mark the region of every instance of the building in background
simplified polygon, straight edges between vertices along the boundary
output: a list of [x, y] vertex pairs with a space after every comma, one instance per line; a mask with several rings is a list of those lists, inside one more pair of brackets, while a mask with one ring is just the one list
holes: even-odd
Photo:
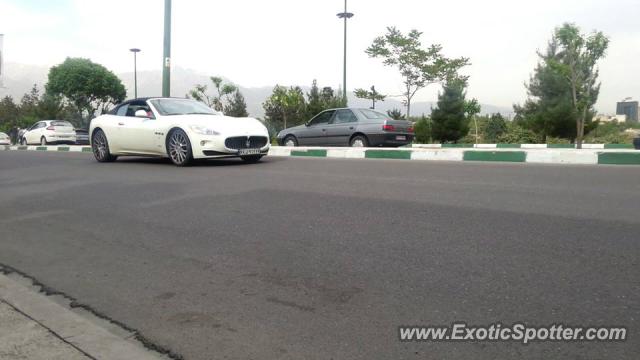
[[618, 115], [622, 115], [626, 116], [626, 122], [633, 122], [637, 123], [638, 121], [639, 105], [639, 101], [623, 101], [617, 103], [617, 107], [616, 114]]
[[626, 122], [626, 115], [614, 115], [598, 114], [598, 115], [594, 117], [594, 121], [599, 121], [600, 123], [609, 122], [614, 122], [622, 123]]

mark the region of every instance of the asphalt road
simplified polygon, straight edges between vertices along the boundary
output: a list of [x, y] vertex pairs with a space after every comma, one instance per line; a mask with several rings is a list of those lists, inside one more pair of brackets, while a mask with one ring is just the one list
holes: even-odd
[[[640, 218], [640, 168], [604, 166], [541, 166], [529, 164], [445, 163], [387, 160], [352, 160], [267, 158], [260, 164], [246, 165], [238, 161], [209, 162], [190, 168], [177, 168], [161, 160], [125, 159], [112, 164], [97, 164], [89, 154], [20, 152], [0, 152], [0, 263], [17, 268], [46, 284], [139, 331], [150, 340], [190, 359], [637, 359], [640, 350]], [[413, 343], [398, 342], [398, 325], [444, 325], [456, 321], [478, 324], [526, 322], [530, 324], [627, 325], [630, 339], [624, 343]]]

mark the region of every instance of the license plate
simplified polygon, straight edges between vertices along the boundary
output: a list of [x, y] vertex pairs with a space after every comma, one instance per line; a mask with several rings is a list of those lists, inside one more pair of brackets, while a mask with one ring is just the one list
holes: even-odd
[[245, 155], [259, 155], [260, 153], [260, 149], [239, 149], [238, 151], [238, 155], [242, 156]]
[[399, 140], [406, 141], [407, 137], [406, 139], [406, 136], [398, 135], [397, 137], [396, 135], [396, 140]]

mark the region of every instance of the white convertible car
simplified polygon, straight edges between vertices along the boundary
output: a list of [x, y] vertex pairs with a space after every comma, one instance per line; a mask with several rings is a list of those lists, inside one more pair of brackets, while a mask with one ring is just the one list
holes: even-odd
[[170, 158], [175, 165], [182, 166], [189, 165], [194, 159], [239, 157], [248, 162], [256, 162], [269, 152], [269, 136], [266, 127], [258, 120], [251, 118], [235, 118], [225, 116], [194, 100], [177, 98], [143, 98], [123, 102], [106, 115], [102, 115], [92, 120], [89, 132], [93, 154], [98, 162], [111, 162], [116, 160], [118, 156], [154, 156]]

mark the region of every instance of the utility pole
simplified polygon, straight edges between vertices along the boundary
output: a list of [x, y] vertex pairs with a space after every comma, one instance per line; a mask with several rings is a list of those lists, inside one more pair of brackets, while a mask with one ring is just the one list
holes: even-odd
[[165, 0], [164, 21], [164, 35], [163, 68], [162, 91], [162, 97], [170, 97], [170, 76], [171, 54], [171, 0]]
[[375, 86], [371, 86], [372, 100], [373, 104], [372, 109], [374, 109], [375, 111], [376, 97], [377, 93], [375, 89]]
[[354, 16], [354, 14], [347, 12], [347, 0], [345, 0], [345, 5], [344, 12], [337, 14], [338, 18], [344, 19], [344, 48], [343, 71], [343, 97], [347, 102], [347, 86], [346, 82], [347, 76], [347, 20]]
[[137, 53], [141, 51], [141, 50], [137, 48], [133, 48], [129, 50], [134, 53], [134, 58], [134, 98], [138, 98], [137, 87]]

